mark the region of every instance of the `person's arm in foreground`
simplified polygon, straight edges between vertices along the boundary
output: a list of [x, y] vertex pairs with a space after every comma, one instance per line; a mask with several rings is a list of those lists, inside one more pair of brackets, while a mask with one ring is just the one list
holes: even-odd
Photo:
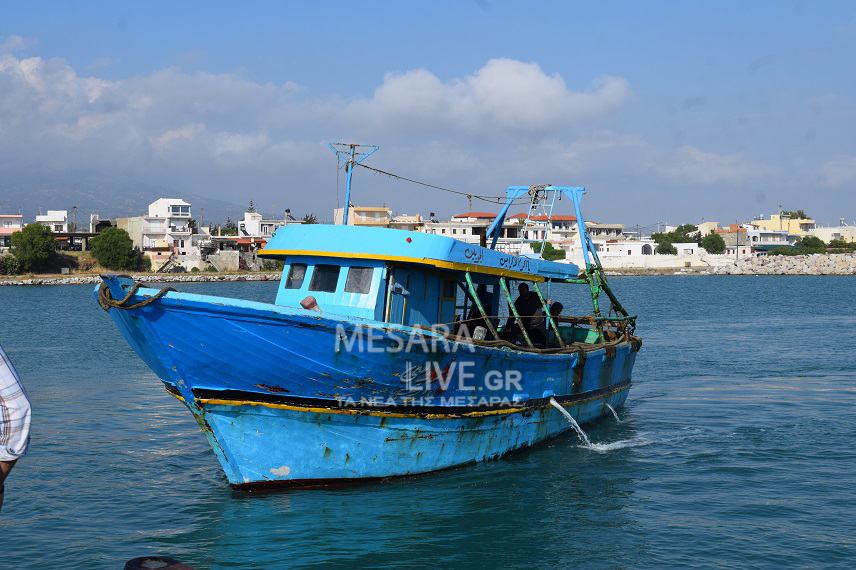
[[4, 351], [0, 348], [0, 509], [2, 509], [4, 494], [4, 484], [7, 476], [18, 459], [25, 454], [29, 443], [29, 436], [31, 413], [30, 405], [16, 371]]

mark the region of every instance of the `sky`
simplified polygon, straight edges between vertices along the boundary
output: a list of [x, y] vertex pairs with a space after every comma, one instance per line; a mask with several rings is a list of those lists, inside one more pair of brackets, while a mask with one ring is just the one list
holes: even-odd
[[[265, 212], [315, 213], [326, 220], [342, 197], [343, 177], [326, 143], [339, 140], [380, 146], [369, 165], [435, 184], [481, 195], [501, 195], [508, 185], [548, 183], [587, 186], [584, 210], [590, 219], [644, 226], [712, 220], [725, 224], [784, 209], [803, 209], [827, 225], [856, 216], [856, 2], [506, 2], [483, 0], [472, 2], [145, 2], [3, 2], [0, 23], [0, 189], [4, 176], [24, 187], [43, 185], [47, 173], [74, 188], [95, 176], [120, 192], [135, 184], [154, 184], [179, 197], [184, 192], [243, 205], [251, 199]], [[360, 170], [355, 172], [353, 202], [359, 205], [388, 205], [396, 212], [448, 215], [469, 210], [496, 210], [495, 206], [422, 188]]]

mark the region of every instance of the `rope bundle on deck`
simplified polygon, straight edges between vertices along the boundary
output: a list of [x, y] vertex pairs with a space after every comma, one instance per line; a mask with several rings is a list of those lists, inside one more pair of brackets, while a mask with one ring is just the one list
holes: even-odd
[[98, 292], [98, 300], [99, 304], [104, 311], [108, 311], [111, 307], [124, 310], [131, 310], [141, 308], [157, 301], [167, 293], [175, 290], [169, 287], [159, 290], [156, 294], [146, 298], [142, 301], [132, 304], [128, 304], [140, 287], [140, 283], [135, 282], [128, 292], [126, 296], [119, 301], [113, 298], [109, 288], [106, 283], [102, 282], [99, 287]]

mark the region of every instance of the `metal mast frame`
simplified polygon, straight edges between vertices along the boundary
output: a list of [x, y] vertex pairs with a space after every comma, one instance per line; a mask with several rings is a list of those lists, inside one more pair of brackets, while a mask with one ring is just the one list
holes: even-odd
[[377, 151], [379, 147], [375, 145], [363, 145], [351, 143], [329, 143], [328, 146], [337, 158], [337, 168], [345, 167], [346, 173], [346, 188], [343, 218], [343, 225], [348, 225], [350, 205], [351, 188], [353, 172], [355, 165], [360, 164]]

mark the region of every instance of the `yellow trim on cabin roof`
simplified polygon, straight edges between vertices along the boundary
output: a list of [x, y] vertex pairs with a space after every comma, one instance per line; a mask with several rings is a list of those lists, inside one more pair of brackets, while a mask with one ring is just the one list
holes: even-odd
[[491, 267], [439, 260], [428, 258], [418, 258], [403, 256], [361, 253], [317, 251], [313, 250], [265, 250], [258, 251], [258, 255], [275, 256], [305, 256], [334, 257], [356, 259], [367, 259], [400, 262], [434, 266], [438, 268], [501, 276], [519, 280], [524, 280], [536, 282], [542, 282], [547, 279], [540, 275]]

